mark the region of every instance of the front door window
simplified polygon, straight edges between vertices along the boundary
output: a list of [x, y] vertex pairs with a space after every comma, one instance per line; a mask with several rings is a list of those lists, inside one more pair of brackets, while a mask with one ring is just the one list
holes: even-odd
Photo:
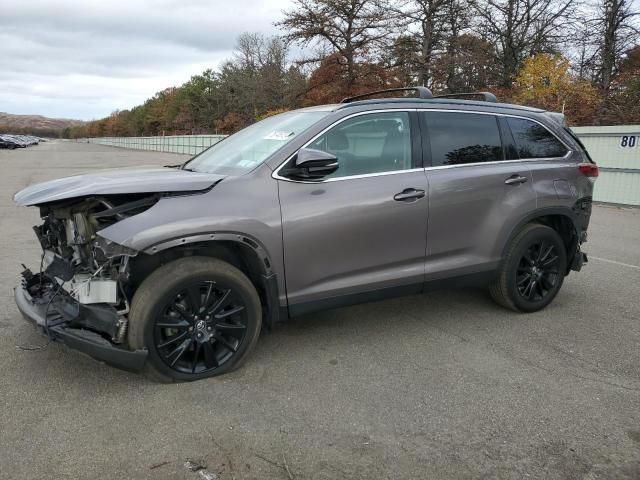
[[310, 144], [309, 148], [321, 150], [334, 154], [338, 159], [340, 165], [337, 171], [326, 178], [333, 178], [412, 169], [411, 139], [409, 117], [408, 112], [387, 112], [361, 115], [343, 121], [319, 137]]

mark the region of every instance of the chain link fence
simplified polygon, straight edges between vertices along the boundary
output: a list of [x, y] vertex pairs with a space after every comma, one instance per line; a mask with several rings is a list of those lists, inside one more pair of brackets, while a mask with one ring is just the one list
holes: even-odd
[[138, 137], [109, 137], [87, 138], [77, 139], [78, 142], [141, 150], [145, 150], [190, 155], [194, 155], [199, 153], [225, 138], [225, 135], [179, 135], [175, 136], [160, 136]]

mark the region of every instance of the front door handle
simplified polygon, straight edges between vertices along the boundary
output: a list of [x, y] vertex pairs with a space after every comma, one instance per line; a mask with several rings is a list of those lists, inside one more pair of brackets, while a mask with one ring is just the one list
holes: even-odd
[[528, 181], [528, 178], [517, 174], [516, 174], [506, 179], [504, 183], [508, 185], [518, 185], [524, 183]]
[[425, 196], [425, 191], [420, 189], [411, 188], [407, 188], [393, 196], [394, 200], [407, 202], [411, 201], [415, 201]]

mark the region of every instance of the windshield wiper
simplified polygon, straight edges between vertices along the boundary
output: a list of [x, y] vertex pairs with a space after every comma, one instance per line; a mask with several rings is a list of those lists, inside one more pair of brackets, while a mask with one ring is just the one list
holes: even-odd
[[189, 168], [183, 168], [183, 165], [185, 164], [177, 164], [175, 165], [165, 165], [162, 167], [167, 168], [172, 168], [186, 171], [191, 172], [197, 172], [196, 170]]

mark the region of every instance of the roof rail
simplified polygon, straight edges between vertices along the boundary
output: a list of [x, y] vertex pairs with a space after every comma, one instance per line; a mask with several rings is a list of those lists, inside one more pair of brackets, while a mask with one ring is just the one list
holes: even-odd
[[375, 91], [370, 92], [363, 94], [358, 95], [344, 98], [340, 103], [349, 103], [359, 99], [368, 97], [379, 94], [386, 93], [408, 91], [413, 91], [417, 93], [415, 98], [426, 99], [434, 98], [431, 92], [428, 88], [421, 86], [412, 87], [394, 88]]
[[469, 97], [481, 97], [483, 101], [497, 103], [497, 99], [495, 95], [489, 92], [471, 92], [467, 93], [462, 93], [446, 94], [433, 96], [433, 98], [450, 98], [469, 99]]
[[566, 126], [565, 117], [564, 113], [554, 112], [550, 112], [548, 111], [544, 113], [544, 114], [559, 124], [563, 126]]

